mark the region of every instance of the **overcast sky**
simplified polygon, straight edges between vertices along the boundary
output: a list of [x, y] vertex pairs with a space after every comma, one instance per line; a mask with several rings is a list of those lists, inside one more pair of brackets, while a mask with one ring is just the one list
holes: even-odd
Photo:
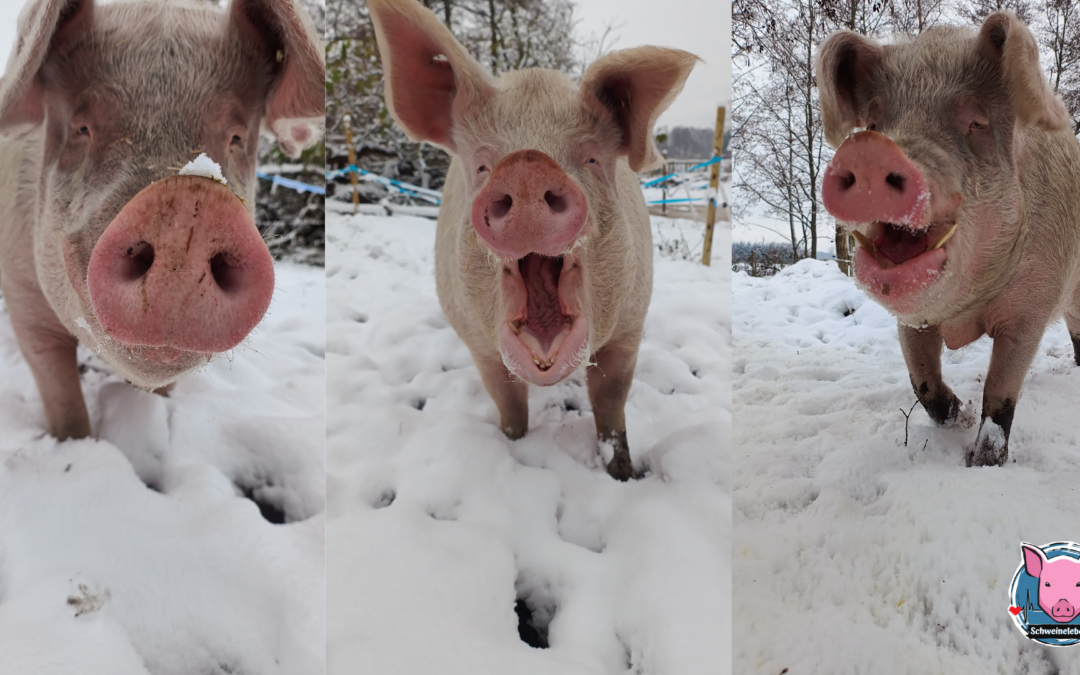
[[[648, 44], [680, 48], [696, 54], [706, 61], [696, 66], [680, 96], [660, 119], [658, 125], [677, 126], [714, 127], [717, 105], [728, 105], [730, 98], [731, 67], [730, 52], [730, 0], [575, 0], [579, 37], [586, 40], [592, 35], [599, 38], [608, 24], [614, 25], [615, 49]], [[0, 59], [5, 63], [14, 43], [16, 22], [24, 0], [0, 0]]]
[[575, 13], [579, 20], [579, 37], [586, 39], [591, 35], [600, 36], [608, 24], [616, 26], [614, 48], [618, 49], [649, 44], [677, 48], [692, 52], [704, 60], [695, 67], [681, 95], [660, 119], [657, 126], [675, 126], [714, 127], [717, 105], [729, 105], [731, 82], [730, 36], [731, 32], [731, 0], [575, 0]]

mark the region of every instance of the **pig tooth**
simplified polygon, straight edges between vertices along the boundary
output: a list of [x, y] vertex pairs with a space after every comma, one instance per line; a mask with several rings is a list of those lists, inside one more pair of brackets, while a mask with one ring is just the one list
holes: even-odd
[[541, 365], [541, 361], [539, 359], [536, 355], [533, 355], [533, 360], [535, 365], [539, 366]]
[[520, 333], [520, 327], [514, 323], [512, 322], [509, 324], [511, 329], [515, 335], [519, 335]]
[[958, 227], [958, 223], [952, 226], [939, 240], [938, 242], [928, 249], [928, 251], [932, 251], [942, 247], [951, 237], [954, 233]]
[[852, 235], [856, 240], [859, 246], [868, 252], [872, 255], [876, 254], [876, 248], [871, 240], [865, 235], [858, 231], [852, 231]]

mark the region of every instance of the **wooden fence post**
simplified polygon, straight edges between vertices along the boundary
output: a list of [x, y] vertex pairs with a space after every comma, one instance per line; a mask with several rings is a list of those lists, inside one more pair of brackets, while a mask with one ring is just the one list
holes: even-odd
[[[717, 201], [719, 192], [720, 161], [711, 166], [710, 173], [710, 188], [712, 195], [708, 202], [706, 220], [705, 236], [703, 246], [702, 261], [705, 266], [710, 266], [711, 260], [711, 251], [716, 214]], [[718, 158], [722, 157], [723, 134], [725, 111], [724, 107], [718, 107], [714, 139], [714, 156]]]
[[[343, 119], [345, 130], [349, 162], [351, 166], [355, 166], [356, 160], [353, 144], [351, 124], [351, 116], [347, 113]], [[358, 177], [356, 171], [349, 171], [352, 190], [353, 216], [358, 212]]]
[[[661, 207], [662, 214], [666, 215], [667, 194], [666, 187], [666, 180], [662, 186], [662, 202]], [[667, 151], [663, 151], [663, 155], [664, 161], [662, 169], [662, 176], [668, 175]]]

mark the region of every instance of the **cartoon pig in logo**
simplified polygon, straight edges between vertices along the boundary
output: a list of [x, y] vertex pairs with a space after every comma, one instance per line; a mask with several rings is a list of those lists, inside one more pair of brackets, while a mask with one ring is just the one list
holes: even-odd
[[1025, 570], [1028, 575], [1038, 578], [1038, 606], [1057, 623], [1067, 623], [1076, 617], [1080, 604], [1080, 561], [1068, 555], [1060, 555], [1048, 560], [1042, 549], [1022, 542]]

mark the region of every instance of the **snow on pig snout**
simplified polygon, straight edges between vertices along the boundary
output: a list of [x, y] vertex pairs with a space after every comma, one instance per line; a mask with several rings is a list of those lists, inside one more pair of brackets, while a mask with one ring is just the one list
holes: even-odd
[[588, 204], [582, 191], [554, 160], [543, 152], [529, 149], [515, 152], [502, 159], [495, 168], [473, 203], [471, 217], [473, 226], [481, 239], [500, 254], [510, 259], [519, 259], [531, 253], [557, 257], [577, 237], [588, 219]]
[[853, 135], [842, 144], [825, 172], [822, 197], [825, 208], [839, 220], [856, 223], [883, 221], [911, 226], [918, 225], [929, 197], [922, 174], [897, 145], [885, 135], [872, 131], [864, 131]]
[[261, 319], [269, 305], [275, 283], [272, 260], [245, 205], [230, 190], [214, 180], [198, 176], [176, 176], [154, 183], [141, 191], [116, 215], [96, 244], [90, 259], [87, 280], [91, 304], [102, 326], [110, 337], [129, 345], [172, 348], [148, 352], [152, 359], [167, 362], [183, 352], [216, 353], [235, 347]]

